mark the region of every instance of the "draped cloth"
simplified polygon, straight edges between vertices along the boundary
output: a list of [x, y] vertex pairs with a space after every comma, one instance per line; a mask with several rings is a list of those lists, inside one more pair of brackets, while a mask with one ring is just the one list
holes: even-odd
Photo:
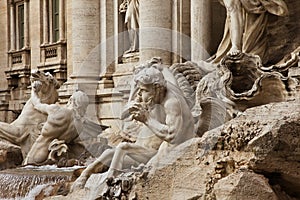
[[125, 24], [127, 24], [128, 32], [129, 32], [130, 44], [130, 49], [131, 51], [138, 50], [139, 45], [138, 38], [139, 20], [139, 0], [130, 0], [128, 6], [125, 17]]
[[139, 27], [139, 0], [131, 0], [129, 3], [126, 13], [125, 18], [125, 24], [128, 23], [130, 23], [131, 28], [134, 29], [138, 29]]
[[[266, 29], [268, 21], [268, 13], [279, 16], [284, 16], [288, 14], [288, 10], [287, 6], [283, 0], [239, 0], [242, 6], [243, 20], [242, 18], [243, 26], [242, 47], [241, 51], [244, 53], [249, 53], [257, 55], [261, 58], [264, 63], [268, 61], [268, 56], [266, 52], [267, 48], [267, 42]], [[214, 62], [217, 63], [224, 57], [231, 48], [230, 27], [231, 22], [230, 18], [227, 13], [225, 25], [223, 38], [218, 48]], [[224, 5], [223, 1], [219, 0], [222, 5]]]

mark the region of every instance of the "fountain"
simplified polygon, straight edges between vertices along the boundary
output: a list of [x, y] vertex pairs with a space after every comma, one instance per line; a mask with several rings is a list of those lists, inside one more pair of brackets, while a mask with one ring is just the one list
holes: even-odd
[[53, 194], [66, 194], [68, 191], [68, 183], [74, 180], [73, 171], [79, 168], [79, 167], [58, 168], [54, 165], [36, 166], [29, 165], [27, 166], [14, 169], [10, 169], [4, 170], [0, 172], [0, 199], [35, 199], [36, 197], [47, 196]]

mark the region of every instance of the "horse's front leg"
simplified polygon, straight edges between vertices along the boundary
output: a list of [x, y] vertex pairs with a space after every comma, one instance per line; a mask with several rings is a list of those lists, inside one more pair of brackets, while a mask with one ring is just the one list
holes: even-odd
[[21, 137], [20, 129], [14, 125], [3, 122], [0, 122], [0, 139], [3, 139], [17, 145], [21, 142], [22, 138]]

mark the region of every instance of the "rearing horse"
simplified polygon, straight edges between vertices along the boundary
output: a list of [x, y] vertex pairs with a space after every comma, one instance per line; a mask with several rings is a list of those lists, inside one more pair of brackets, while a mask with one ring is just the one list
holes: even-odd
[[[4, 122], [0, 122], [0, 139], [5, 140], [16, 145], [20, 146], [22, 151], [23, 157], [26, 156], [31, 146], [38, 136], [43, 125], [47, 118], [47, 116], [34, 108], [30, 98], [26, 103], [20, 115], [16, 120], [9, 124]], [[60, 86], [58, 82], [54, 78], [51, 74], [38, 71], [32, 73], [30, 78], [31, 84], [32, 89], [35, 89], [42, 103], [53, 104], [58, 100], [58, 94], [57, 90]]]

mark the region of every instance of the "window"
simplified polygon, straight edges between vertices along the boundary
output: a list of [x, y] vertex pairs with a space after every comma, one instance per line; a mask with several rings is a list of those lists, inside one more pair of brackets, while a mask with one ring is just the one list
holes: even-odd
[[53, 42], [55, 42], [59, 41], [60, 37], [59, 39], [59, 0], [52, 0], [52, 30]]
[[42, 71], [51, 71], [58, 80], [62, 82], [66, 81], [67, 73], [66, 66], [67, 60], [67, 48], [65, 34], [66, 19], [65, 14], [65, 0], [41, 0], [41, 4], [42, 8], [41, 10], [42, 28], [40, 52], [40, 64], [36, 67]]
[[8, 12], [7, 10], [9, 22], [7, 28], [9, 32], [9, 40], [8, 59], [8, 63], [9, 69], [5, 72], [7, 77], [8, 83], [10, 87], [19, 87], [21, 91], [25, 91], [30, 82], [29, 76], [30, 72], [31, 64], [31, 55], [29, 29], [29, 13], [30, 5], [29, 7], [30, 0], [9, 0], [8, 3], [9, 3]]
[[8, 28], [10, 31], [10, 50], [13, 51], [17, 50], [21, 50], [28, 47], [29, 45], [29, 23], [28, 19], [29, 5], [28, 7], [29, 1], [20, 0], [16, 0], [14, 1], [10, 1], [10, 2], [8, 10], [9, 17], [8, 15], [9, 21]]
[[24, 4], [22, 4], [17, 6], [18, 20], [17, 22], [18, 26], [18, 37], [19, 49], [23, 48], [24, 46]]
[[64, 26], [65, 26], [64, 22], [65, 18], [64, 13], [64, 1], [62, 0], [44, 0], [42, 1], [43, 9], [42, 15], [43, 21], [43, 37], [42, 42], [44, 45], [51, 44], [59, 42], [64, 41], [64, 33], [65, 29]]

